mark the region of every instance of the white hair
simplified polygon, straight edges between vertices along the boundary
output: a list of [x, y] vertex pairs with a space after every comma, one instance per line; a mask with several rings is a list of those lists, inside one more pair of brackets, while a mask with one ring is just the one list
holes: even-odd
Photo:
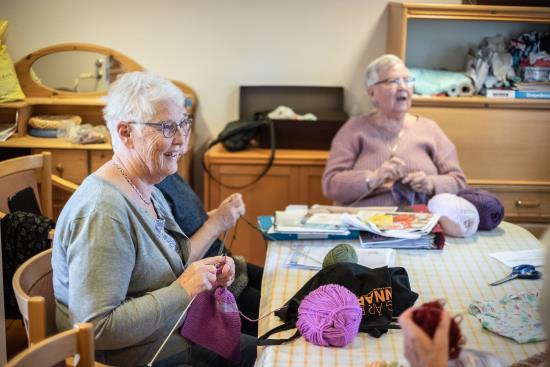
[[379, 81], [379, 77], [381, 73], [388, 70], [394, 66], [398, 64], [404, 64], [402, 60], [398, 57], [392, 54], [386, 54], [379, 57], [370, 63], [367, 68], [365, 76], [365, 86], [367, 89], [372, 86]]
[[[147, 71], [141, 71], [137, 72], [131, 72], [123, 74], [110, 86], [108, 94], [105, 98], [106, 104], [103, 110], [103, 115], [112, 138], [113, 149], [119, 148], [120, 142], [117, 131], [117, 124], [122, 121], [129, 122], [148, 122], [156, 115], [156, 105], [161, 102], [172, 102], [178, 105], [184, 106], [185, 98], [181, 90], [168, 80], [161, 76], [153, 72]], [[135, 125], [140, 132], [143, 125]]]

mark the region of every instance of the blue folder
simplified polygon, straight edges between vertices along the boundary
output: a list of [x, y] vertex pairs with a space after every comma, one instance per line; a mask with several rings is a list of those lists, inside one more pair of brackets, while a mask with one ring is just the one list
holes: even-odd
[[357, 240], [359, 237], [359, 231], [350, 230], [348, 235], [339, 235], [319, 233], [310, 234], [310, 233], [305, 234], [303, 233], [282, 233], [274, 232], [268, 233], [269, 229], [273, 226], [273, 216], [258, 216], [258, 221], [259, 227], [263, 233], [264, 239], [269, 240], [285, 241], [300, 240], [311, 240], [315, 239], [332, 240]]

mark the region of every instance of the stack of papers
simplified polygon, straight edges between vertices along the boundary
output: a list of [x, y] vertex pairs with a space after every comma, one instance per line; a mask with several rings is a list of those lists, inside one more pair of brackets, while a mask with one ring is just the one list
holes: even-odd
[[[286, 264], [288, 267], [302, 269], [318, 270], [322, 268], [322, 263], [325, 256], [332, 248], [328, 246], [309, 246], [295, 245], [287, 260]], [[386, 266], [393, 266], [395, 261], [395, 250], [389, 248], [379, 249], [365, 249], [354, 247], [358, 257], [358, 264], [371, 268], [376, 268]]]
[[422, 236], [419, 238], [411, 239], [388, 237], [365, 231], [361, 231], [359, 234], [360, 246], [364, 248], [383, 248], [406, 249], [434, 249], [438, 247], [435, 244], [435, 235], [431, 234]]
[[404, 239], [419, 239], [423, 236], [429, 235], [433, 228], [437, 223], [439, 219], [439, 215], [431, 213], [407, 212], [380, 212], [376, 213], [368, 212], [359, 212], [358, 214], [352, 215], [346, 213], [342, 214], [342, 223], [350, 228], [366, 231], [383, 236]]
[[307, 213], [307, 208], [305, 211], [295, 210], [275, 211], [275, 218], [274, 231], [281, 233], [318, 233], [340, 235], [345, 235], [349, 234], [349, 230], [344, 226], [340, 225], [340, 221], [338, 218], [338, 222], [334, 222], [334, 218], [329, 218], [324, 221], [314, 221], [307, 225], [301, 222]]
[[535, 267], [544, 265], [544, 251], [542, 247], [538, 249], [525, 250], [513, 251], [509, 251], [490, 253], [489, 256], [503, 263], [507, 266], [511, 268], [518, 265], [526, 264], [535, 266]]

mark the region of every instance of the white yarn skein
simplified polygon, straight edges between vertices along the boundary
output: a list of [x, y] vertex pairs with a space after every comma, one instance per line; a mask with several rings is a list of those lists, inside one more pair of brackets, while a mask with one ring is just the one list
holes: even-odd
[[441, 215], [439, 222], [445, 234], [455, 237], [468, 237], [474, 234], [477, 230], [479, 223], [479, 214], [475, 206], [465, 199], [453, 194], [445, 193], [436, 195], [430, 199], [427, 206], [429, 211]]

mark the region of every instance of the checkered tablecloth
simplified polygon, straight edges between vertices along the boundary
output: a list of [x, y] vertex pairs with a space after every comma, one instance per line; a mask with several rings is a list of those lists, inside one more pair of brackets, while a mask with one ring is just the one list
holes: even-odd
[[[514, 280], [492, 288], [487, 284], [507, 275], [511, 269], [486, 255], [493, 252], [537, 248], [542, 244], [525, 229], [511, 223], [502, 223], [495, 231], [481, 232], [467, 239], [447, 238], [445, 250], [397, 250], [395, 265], [405, 267], [408, 272], [412, 289], [420, 295], [416, 304], [435, 299], [443, 298], [447, 300], [447, 310], [452, 314], [461, 314], [465, 317], [459, 326], [467, 341], [465, 347], [488, 351], [500, 357], [509, 364], [545, 350], [545, 342], [520, 344], [482, 329], [480, 322], [466, 310], [473, 300], [496, 300], [507, 294], [515, 294], [528, 291], [541, 291], [543, 280]], [[353, 343], [343, 348], [330, 348], [313, 345], [300, 338], [284, 345], [264, 347], [259, 347], [256, 366], [332, 366], [366, 366], [368, 362], [379, 360], [406, 362], [403, 355], [401, 330], [391, 330], [378, 339], [359, 332]], [[317, 272], [309, 270], [289, 269], [285, 264], [291, 251], [292, 242], [277, 241], [269, 243], [264, 271], [260, 312], [261, 316], [281, 306], [308, 280]], [[277, 316], [272, 315], [260, 321], [259, 328], [260, 335], [281, 324]], [[299, 241], [305, 245], [333, 246], [338, 242], [330, 241]], [[295, 330], [275, 334], [277, 338], [289, 337], [296, 331]]]

